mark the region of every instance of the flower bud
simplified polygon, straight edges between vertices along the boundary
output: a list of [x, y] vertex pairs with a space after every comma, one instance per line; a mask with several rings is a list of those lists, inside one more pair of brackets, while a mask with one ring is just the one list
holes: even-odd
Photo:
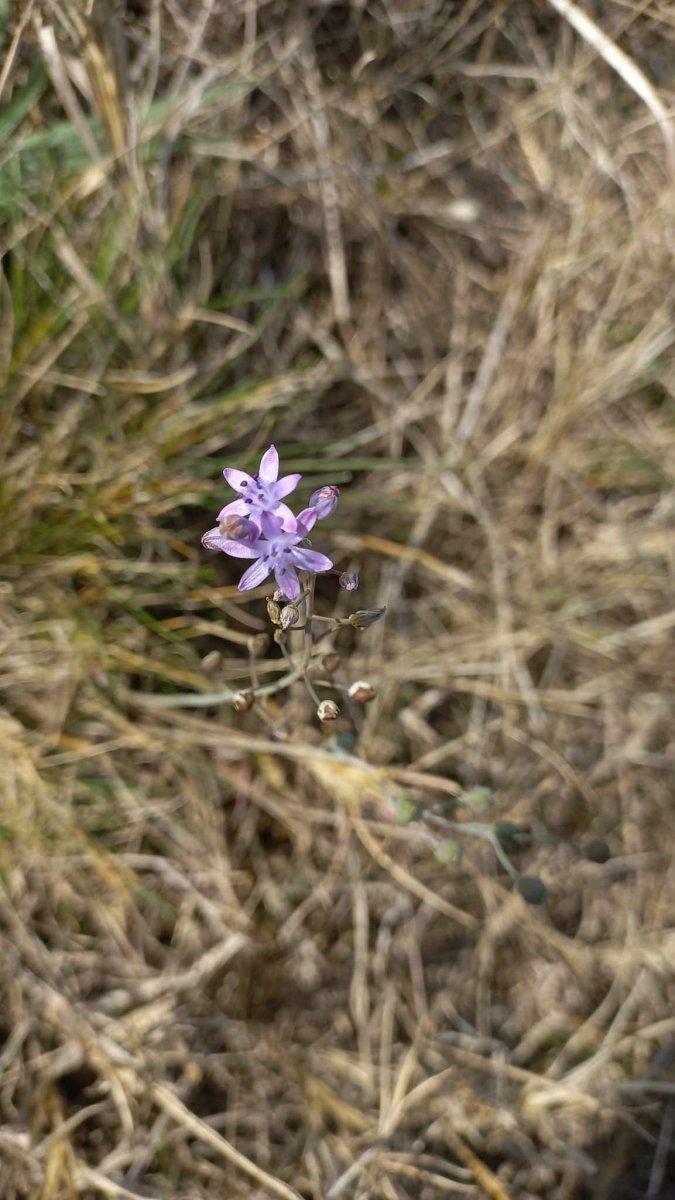
[[287, 605], [281, 609], [280, 616], [280, 624], [282, 630], [286, 630], [297, 624], [299, 620], [299, 614], [297, 608], [292, 605]]
[[268, 597], [267, 602], [267, 612], [271, 622], [276, 625], [281, 625], [281, 609], [276, 600]]
[[317, 716], [321, 722], [337, 719], [340, 711], [338, 705], [332, 700], [321, 701], [317, 709]]
[[350, 572], [344, 572], [340, 574], [338, 582], [340, 587], [348, 592], [355, 591], [359, 585], [359, 578], [358, 574]]
[[385, 607], [371, 610], [358, 610], [349, 616], [349, 623], [355, 628], [359, 630], [365, 630], [378, 621], [384, 615]]
[[233, 698], [232, 703], [236, 711], [241, 712], [246, 712], [253, 706], [254, 698], [251, 693], [243, 692], [238, 692]]
[[331, 516], [337, 508], [339, 496], [339, 488], [334, 485], [326, 485], [314, 492], [310, 498], [309, 507], [316, 511], [318, 520]]
[[357, 703], [364, 704], [368, 703], [374, 699], [376, 695], [376, 691], [368, 681], [363, 680], [359, 680], [352, 683], [348, 690], [348, 696]]
[[219, 533], [223, 536], [234, 541], [243, 541], [256, 539], [260, 536], [258, 528], [255, 523], [244, 517], [239, 515], [230, 515], [219, 523]]
[[333, 674], [339, 667], [341, 663], [341, 656], [336, 653], [328, 653], [322, 657], [321, 663], [323, 667], [329, 674]]

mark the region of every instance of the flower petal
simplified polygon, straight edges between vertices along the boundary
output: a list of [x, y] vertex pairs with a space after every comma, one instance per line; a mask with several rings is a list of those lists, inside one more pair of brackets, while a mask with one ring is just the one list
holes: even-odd
[[265, 537], [272, 541], [280, 541], [283, 543], [286, 539], [284, 533], [294, 533], [295, 519], [291, 513], [291, 518], [292, 526], [290, 530], [284, 531], [281, 518], [274, 513], [267, 511], [260, 513], [260, 524]]
[[217, 517], [218, 523], [230, 516], [235, 515], [248, 516], [249, 512], [249, 506], [246, 501], [242, 499], [238, 499], [226, 505], [220, 512]]
[[304, 536], [310, 531], [316, 522], [318, 514], [314, 508], [309, 507], [305, 509], [298, 515], [296, 523], [298, 533]]
[[281, 499], [289, 494], [296, 488], [302, 477], [300, 473], [294, 473], [286, 476], [277, 482], [273, 484], [272, 489], [276, 498]]
[[272, 563], [268, 557], [264, 557], [247, 569], [241, 578], [238, 585], [238, 590], [245, 591], [256, 587], [262, 583], [270, 574], [272, 567]]
[[279, 463], [279, 455], [274, 445], [271, 445], [261, 458], [259, 470], [259, 478], [266, 483], [273, 483], [278, 479]]
[[315, 573], [330, 570], [333, 565], [332, 560], [323, 554], [312, 550], [296, 547], [291, 551], [293, 564], [301, 569]]
[[247, 491], [255, 488], [255, 480], [245, 472], [232, 468], [225, 468], [223, 474], [228, 484], [236, 491], [246, 495]]
[[296, 519], [291, 509], [281, 501], [271, 510], [271, 514], [281, 522], [282, 527], [285, 532], [295, 532], [296, 526]]
[[286, 565], [278, 565], [275, 569], [275, 578], [278, 586], [288, 600], [295, 601], [300, 598], [301, 590], [299, 580], [293, 567]]
[[257, 558], [265, 552], [258, 541], [251, 543], [232, 541], [221, 534], [217, 527], [206, 532], [201, 539], [203, 546], [208, 549], [218, 550], [231, 556], [242, 558]]

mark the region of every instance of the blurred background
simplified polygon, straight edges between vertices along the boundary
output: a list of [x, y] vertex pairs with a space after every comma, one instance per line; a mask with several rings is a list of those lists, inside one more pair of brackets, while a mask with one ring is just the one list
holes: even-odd
[[[673, 762], [675, 499], [673, 5], [665, 0], [350, 0], [25, 0], [0, 7], [3, 55], [0, 70], [0, 556], [0, 1190], [3, 1200], [285, 1198], [308, 1200], [435, 1200], [445, 1196], [610, 1200], [675, 1198]], [[387, 605], [386, 618], [367, 631], [340, 630], [335, 682], [371, 681], [377, 698], [323, 729], [301, 684], [244, 714], [218, 702], [190, 708], [180, 700], [247, 684], [276, 678], [281, 664], [264, 605], [271, 588], [237, 592], [241, 563], [203, 550], [199, 540], [229, 498], [223, 467], [252, 470], [272, 442], [286, 471], [302, 471], [301, 500], [326, 482], [342, 488], [339, 510], [318, 529], [315, 546], [362, 580], [353, 596], [320, 578], [317, 609], [325, 615]], [[515, 869], [545, 880], [547, 903], [528, 907], [484, 840], [466, 838], [462, 860], [440, 863], [416, 824], [384, 819], [391, 798], [434, 806], [469, 788], [488, 807], [479, 819], [508, 821], [533, 835], [514, 847]], [[590, 838], [606, 841], [613, 857], [599, 864], [579, 853]], [[336, 746], [353, 756], [334, 767]]]

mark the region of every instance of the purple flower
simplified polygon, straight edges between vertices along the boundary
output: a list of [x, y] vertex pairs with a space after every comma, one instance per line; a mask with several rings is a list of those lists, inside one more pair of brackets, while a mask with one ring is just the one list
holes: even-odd
[[206, 544], [232, 554], [232, 546], [236, 547], [236, 556], [255, 558], [259, 560], [246, 570], [239, 583], [239, 590], [246, 591], [258, 586], [273, 572], [278, 587], [289, 601], [297, 601], [301, 595], [301, 587], [296, 573], [298, 569], [315, 573], [330, 570], [333, 564], [327, 556], [299, 545], [304, 540], [316, 521], [316, 511], [308, 507], [297, 518], [292, 518], [292, 529], [286, 521], [283, 528], [279, 518], [263, 512], [261, 519], [263, 537], [245, 545], [240, 542], [230, 542], [216, 546], [213, 539]]
[[253, 477], [242, 471], [232, 468], [226, 468], [223, 473], [228, 484], [240, 494], [240, 498], [231, 502], [222, 509], [217, 518], [220, 524], [232, 516], [241, 516], [254, 520], [259, 526], [262, 514], [267, 513], [279, 518], [285, 529], [291, 529], [294, 519], [291, 509], [281, 501], [294, 490], [301, 478], [300, 474], [291, 474], [279, 480], [279, 454], [272, 444], [261, 458], [258, 475]]
[[[219, 550], [233, 557], [256, 560], [244, 573], [238, 586], [242, 592], [256, 587], [273, 573], [278, 587], [278, 595], [294, 603], [301, 597], [301, 586], [296, 571], [302, 570], [312, 573], [330, 570], [333, 565], [329, 558], [303, 544], [317, 519], [334, 511], [339, 493], [336, 487], [329, 485], [314, 493], [311, 506], [303, 510], [297, 518], [283, 500], [297, 485], [301, 476], [295, 473], [278, 480], [279, 456], [274, 446], [270, 446], [261, 459], [258, 477], [228, 467], [224, 472], [226, 480], [239, 494], [239, 498], [224, 507], [218, 517], [218, 526], [206, 532], [202, 538], [202, 544], [209, 549]], [[286, 609], [286, 625], [290, 625], [291, 610]]]
[[337, 507], [339, 495], [339, 488], [335, 485], [326, 485], [313, 493], [311, 497], [309, 506], [316, 511], [317, 519], [323, 519], [332, 515]]

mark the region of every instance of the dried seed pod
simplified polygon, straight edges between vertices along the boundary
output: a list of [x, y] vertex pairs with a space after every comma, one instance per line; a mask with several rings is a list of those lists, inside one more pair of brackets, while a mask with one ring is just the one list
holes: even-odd
[[359, 575], [353, 572], [344, 572], [340, 574], [338, 582], [341, 588], [349, 592], [357, 590], [359, 583]]
[[281, 625], [281, 610], [280, 606], [275, 599], [268, 597], [266, 602], [267, 612], [271, 622], [276, 625]]
[[299, 614], [297, 608], [292, 605], [286, 605], [281, 609], [279, 622], [282, 630], [286, 630], [297, 624], [299, 620]]
[[317, 709], [317, 716], [321, 722], [334, 720], [338, 718], [340, 711], [338, 705], [332, 700], [321, 701]]
[[359, 630], [365, 630], [378, 621], [384, 615], [385, 607], [369, 610], [358, 610], [349, 616], [349, 623], [355, 628]]
[[331, 652], [324, 655], [321, 660], [321, 663], [325, 671], [331, 674], [338, 670], [342, 660], [339, 654]]
[[254, 697], [251, 693], [243, 692], [238, 692], [233, 698], [232, 703], [236, 711], [243, 712], [250, 710], [254, 703]]
[[357, 703], [364, 704], [368, 703], [374, 699], [376, 695], [376, 691], [368, 681], [362, 680], [357, 680], [351, 684], [348, 690], [348, 694], [350, 698]]

